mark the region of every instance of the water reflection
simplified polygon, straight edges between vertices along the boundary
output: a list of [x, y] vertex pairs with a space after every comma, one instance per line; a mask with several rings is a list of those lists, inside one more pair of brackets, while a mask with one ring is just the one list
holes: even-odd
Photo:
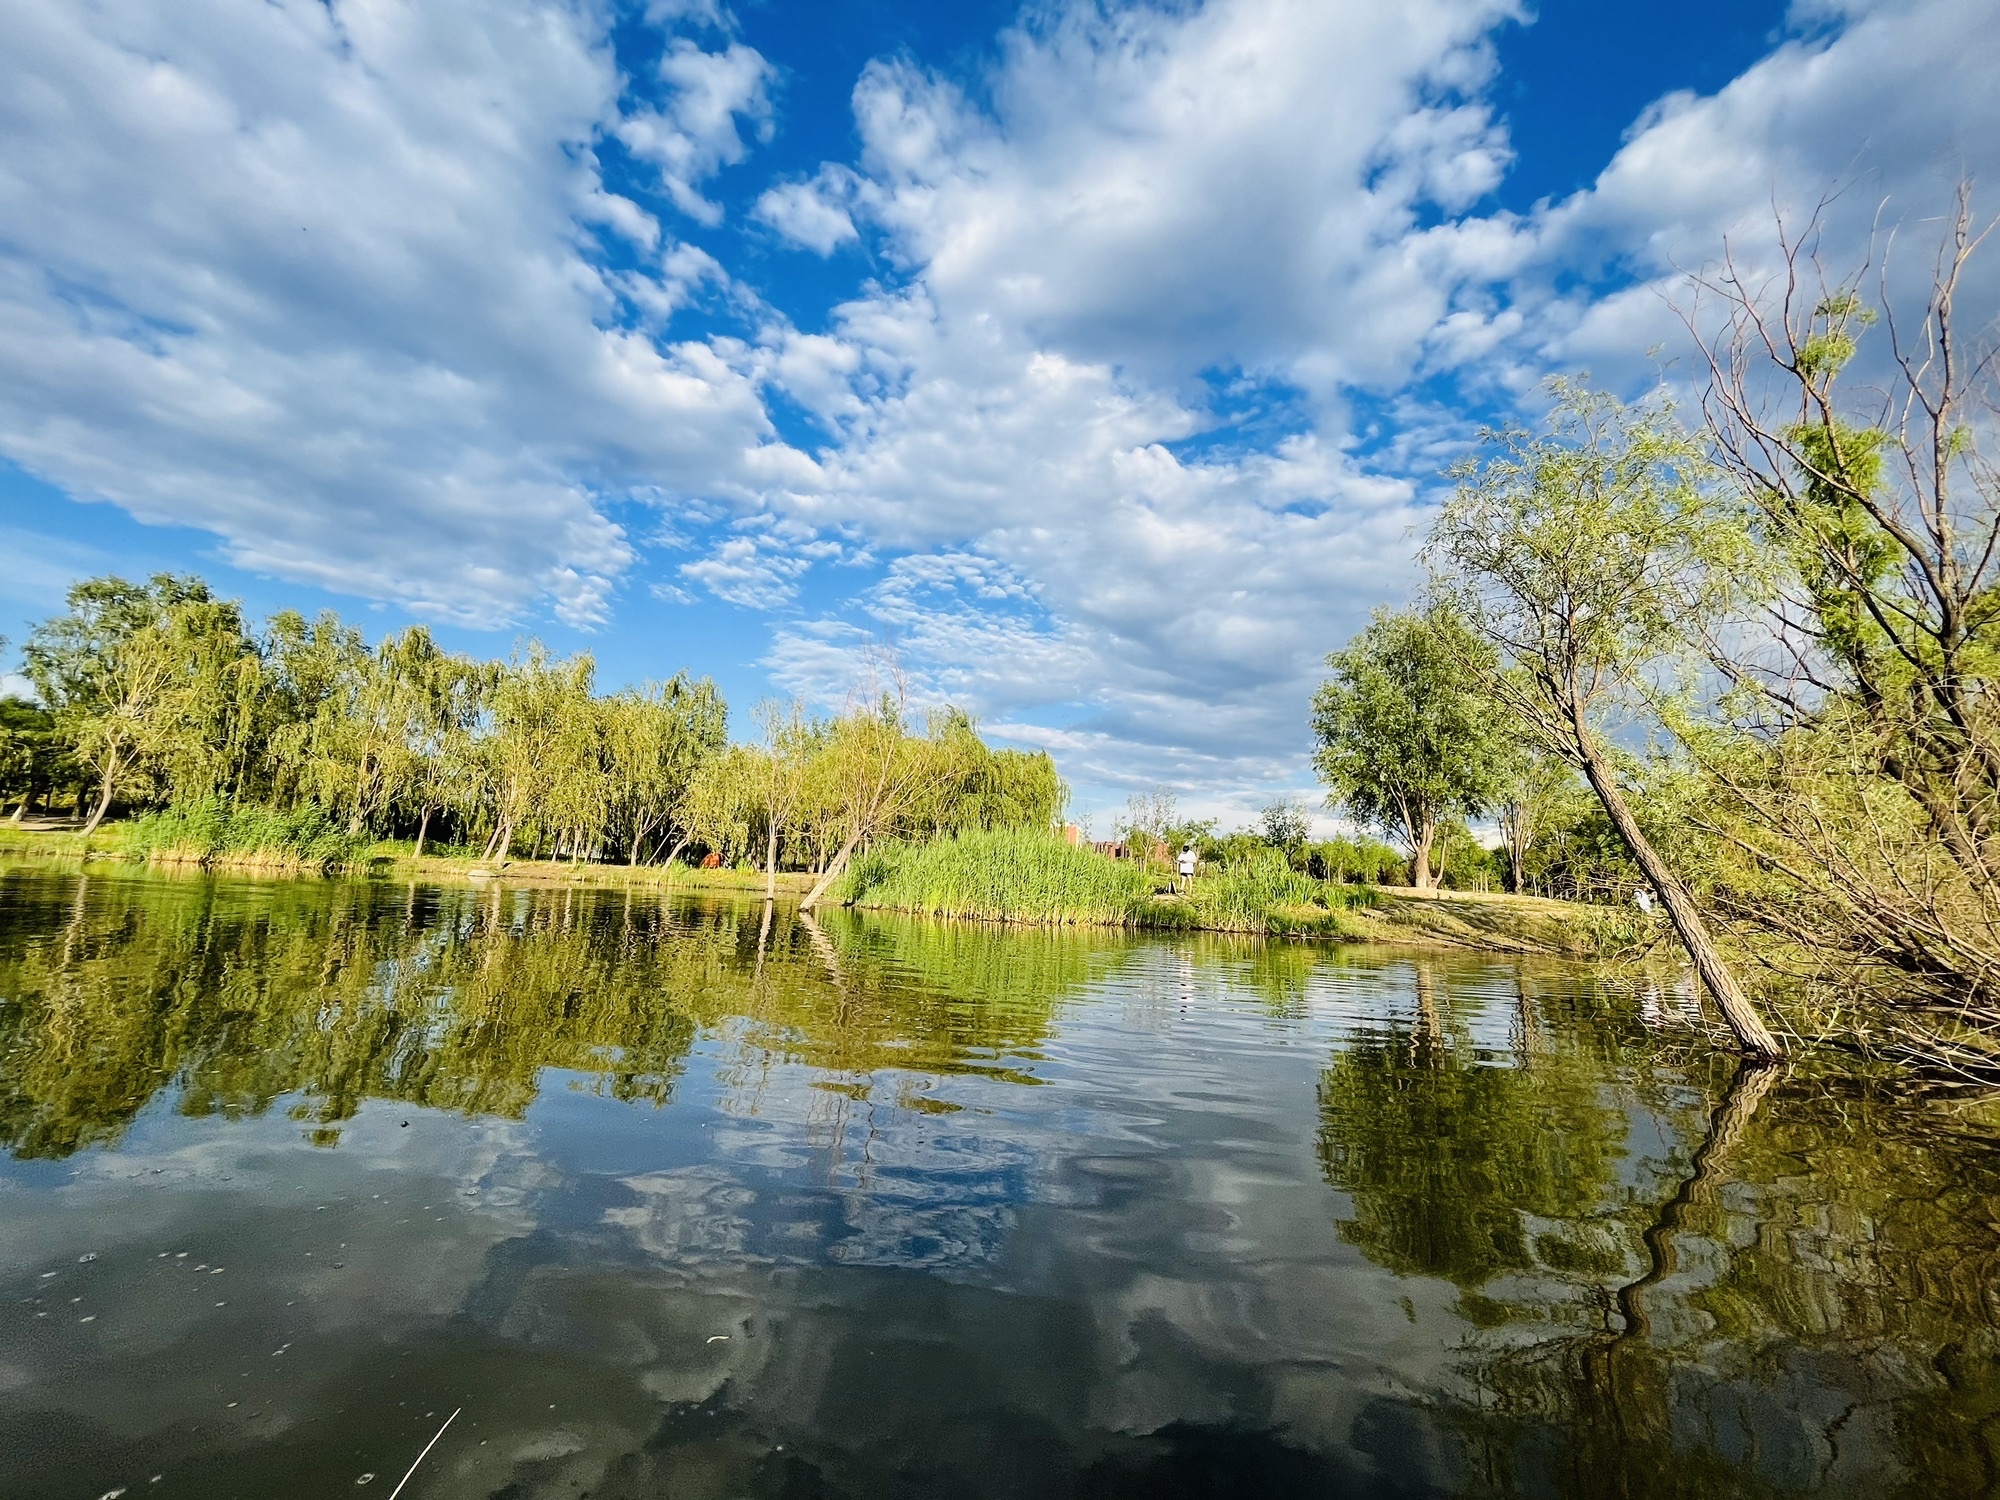
[[0, 892], [0, 1494], [351, 1494], [364, 1473], [389, 1483], [454, 1406], [467, 1412], [410, 1495], [1980, 1495], [2000, 1485], [2000, 1165], [1970, 1124], [1850, 1076], [1745, 1071], [1651, 1032], [1660, 992], [1560, 966], [1204, 939], [1161, 941], [873, 920], [641, 895], [66, 877], [11, 871]]
[[2000, 1223], [2000, 1175], [1989, 1143], [1945, 1137], [1923, 1107], [1857, 1080], [1719, 1062], [1661, 1067], [1629, 1045], [1616, 1072], [1606, 1072], [1603, 1030], [1572, 1015], [1551, 1026], [1525, 990], [1507, 1056], [1482, 1048], [1441, 997], [1442, 977], [1416, 969], [1417, 1018], [1405, 1034], [1366, 1038], [1338, 1052], [1321, 1078], [1319, 1147], [1328, 1182], [1352, 1196], [1340, 1233], [1380, 1265], [1456, 1285], [1459, 1314], [1476, 1329], [1460, 1342], [1454, 1378], [1422, 1404], [1451, 1440], [1467, 1493], [1658, 1497], [1816, 1493], [1987, 1495], [2000, 1489]]
[[852, 1077], [850, 1097], [868, 1097], [867, 1075], [884, 1066], [936, 1076], [979, 1071], [1031, 1082], [1008, 1059], [1032, 1057], [1057, 1000], [1117, 965], [1120, 950], [1074, 933], [1012, 938], [965, 927], [823, 928], [786, 912], [767, 965], [762, 907], [553, 891], [77, 878], [58, 902], [49, 884], [16, 873], [0, 896], [0, 1057], [0, 1144], [17, 1156], [60, 1158], [86, 1146], [110, 1144], [156, 1092], [172, 1084], [184, 1114], [259, 1114], [281, 1099], [324, 1145], [368, 1098], [518, 1119], [535, 1099], [545, 1069], [566, 1070], [615, 1099], [666, 1104], [698, 1032], [729, 1020], [739, 1044], [738, 1107], [755, 1110], [759, 1077], [790, 1061]]

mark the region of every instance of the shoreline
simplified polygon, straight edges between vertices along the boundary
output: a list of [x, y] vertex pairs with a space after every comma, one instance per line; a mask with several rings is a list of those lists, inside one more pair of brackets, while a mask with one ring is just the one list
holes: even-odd
[[916, 907], [869, 903], [853, 903], [853, 910], [987, 926], [1038, 929], [1083, 928], [1153, 935], [1206, 934], [1337, 945], [1438, 949], [1591, 960], [1628, 957], [1653, 947], [1656, 934], [1633, 912], [1531, 896], [1454, 891], [1420, 894], [1406, 887], [1359, 886], [1373, 895], [1373, 904], [1325, 914], [1337, 918], [1339, 926], [1279, 931], [1208, 924], [1105, 920], [1085, 916], [1057, 918], [936, 912]]
[[[1652, 945], [1652, 926], [1634, 912], [1531, 896], [1455, 891], [1420, 894], [1404, 886], [1357, 886], [1369, 899], [1338, 911], [1301, 912], [1296, 926], [1275, 930], [1174, 921], [1112, 921], [1090, 916], [1061, 917], [944, 913], [887, 904], [857, 903], [850, 909], [987, 925], [1035, 928], [1083, 927], [1139, 933], [1198, 932], [1286, 941], [1455, 949], [1519, 955], [1603, 959], [1629, 955]], [[0, 826], [0, 857], [121, 866], [137, 871], [225, 874], [251, 878], [310, 878], [599, 889], [650, 889], [761, 895], [766, 881], [758, 870], [512, 859], [500, 862], [430, 854], [418, 858], [392, 844], [334, 871], [321, 870], [301, 861], [228, 853], [205, 858], [131, 853], [118, 846], [114, 824], [85, 840], [79, 829], [45, 823]], [[779, 897], [797, 899], [816, 879], [810, 872], [780, 872], [776, 884]], [[1174, 910], [1170, 900], [1161, 902], [1163, 915]]]
[[[223, 853], [204, 857], [163, 852], [137, 853], [120, 847], [111, 823], [87, 840], [73, 827], [0, 824], [0, 856], [83, 864], [123, 866], [136, 871], [213, 873], [251, 877], [405, 881], [470, 884], [500, 883], [544, 887], [691, 889], [762, 894], [764, 873], [730, 868], [702, 869], [681, 864], [667, 866], [514, 859], [496, 861], [430, 854], [414, 858], [404, 846], [383, 843], [359, 859], [327, 870], [301, 860], [250, 853]], [[779, 896], [804, 894], [816, 878], [807, 872], [779, 872], [776, 883]]]

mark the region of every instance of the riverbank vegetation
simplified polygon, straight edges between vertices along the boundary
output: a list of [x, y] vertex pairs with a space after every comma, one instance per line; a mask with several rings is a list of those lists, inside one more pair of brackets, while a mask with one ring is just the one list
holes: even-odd
[[1398, 839], [1422, 871], [1434, 819], [1496, 817], [1515, 890], [1559, 826], [1631, 893], [1651, 892], [1744, 1051], [1769, 1058], [1785, 1048], [1737, 972], [1747, 958], [1789, 1000], [1791, 1025], [1974, 1084], [2000, 1083], [2000, 469], [1995, 462], [1996, 359], [1990, 336], [1954, 323], [1959, 286], [1982, 238], [1963, 199], [1940, 250], [1929, 298], [1917, 311], [1868, 303], [1860, 276], [1829, 273], [1794, 236], [1783, 241], [1778, 278], [1755, 282], [1731, 264], [1694, 281], [1687, 317], [1702, 354], [1702, 421], [1691, 429], [1664, 398], [1628, 406], [1578, 381], [1554, 382], [1546, 427], [1496, 430], [1449, 474], [1455, 485], [1427, 540], [1430, 588], [1414, 608], [1386, 613], [1330, 661], [1315, 718], [1322, 777], [1353, 814]]
[[281, 612], [256, 629], [197, 578], [162, 574], [142, 584], [105, 576], [74, 585], [66, 611], [35, 628], [22, 654], [40, 703], [6, 699], [0, 722], [0, 793], [14, 800], [14, 819], [68, 803], [87, 841], [116, 809], [129, 815], [107, 839], [110, 850], [160, 862], [326, 870], [358, 867], [382, 839], [408, 839], [413, 860], [439, 844], [492, 865], [522, 860], [759, 866], [772, 893], [783, 870], [812, 872], [818, 897], [865, 842], [978, 828], [1051, 825], [1067, 795], [1047, 755], [988, 747], [967, 715], [947, 709], [909, 713], [892, 674], [879, 674], [840, 713], [813, 717], [800, 704], [761, 706], [757, 742], [730, 745], [727, 708], [712, 682], [685, 674], [601, 695], [589, 655], [558, 659], [532, 643], [503, 661], [449, 653], [420, 625], [369, 643], [335, 616]]
[[1370, 888], [1317, 880], [1294, 869], [1280, 851], [1265, 849], [1257, 857], [1224, 864], [1178, 892], [1164, 869], [1140, 860], [1110, 858], [1046, 830], [1015, 829], [971, 832], [917, 844], [887, 844], [870, 851], [856, 863], [838, 889], [844, 904], [988, 921], [1339, 936], [1361, 935], [1343, 915], [1374, 900]]

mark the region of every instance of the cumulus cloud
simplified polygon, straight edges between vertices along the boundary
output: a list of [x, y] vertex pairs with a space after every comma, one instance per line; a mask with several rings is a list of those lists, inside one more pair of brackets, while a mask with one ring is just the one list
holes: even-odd
[[[1650, 345], [1682, 334], [1671, 301], [1685, 301], [1685, 273], [1715, 261], [1727, 240], [1752, 277], [1776, 263], [1776, 214], [1797, 234], [1824, 199], [1822, 251], [1836, 275], [1848, 275], [1888, 248], [1880, 230], [1895, 228], [1901, 243], [1889, 260], [1891, 295], [1917, 294], [1958, 183], [2000, 181], [2000, 54], [1991, 46], [1994, 12], [1987, 0], [1817, 0], [1794, 10], [1804, 28], [1712, 97], [1673, 94], [1647, 111], [1594, 185], [1519, 228], [1523, 258], [1512, 291], [1543, 360], [1561, 365], [1622, 364]], [[2000, 301], [2000, 256], [1975, 263], [1967, 304], [1990, 308]], [[1598, 273], [1576, 284], [1576, 270]], [[1629, 274], [1607, 279], [1607, 267]]]
[[[948, 600], [888, 580], [841, 615], [782, 630], [772, 664], [796, 684], [842, 669], [841, 642], [894, 637], [916, 667], [1104, 785], [1296, 785], [1304, 778], [1304, 703], [1321, 654], [1412, 580], [1412, 536], [1440, 468], [1472, 440], [1478, 416], [1530, 399], [1543, 374], [1588, 363], [1616, 379], [1646, 375], [1645, 351], [1679, 331], [1665, 292], [1734, 232], [1768, 221], [1774, 194], [1809, 203], [1832, 182], [1866, 183], [1834, 238], [1855, 253], [1883, 188], [1938, 206], [1957, 172], [1981, 168], [2000, 140], [2000, 67], [1981, 43], [1991, 6], [1962, 0], [1858, 0], [1800, 16], [1801, 32], [1713, 99], [1669, 98], [1647, 112], [1595, 187], [1525, 218], [1478, 209], [1511, 157], [1483, 94], [1493, 63], [1486, 37], [1513, 7], [1472, 2], [1402, 6], [1214, 0], [1196, 9], [1062, 7], [1015, 28], [980, 96], [905, 59], [871, 64], [854, 90], [858, 158], [767, 194], [758, 212], [801, 246], [826, 254], [854, 227], [907, 274], [839, 310], [833, 331], [847, 405], [801, 383], [799, 396], [837, 431], [812, 483], [771, 496], [784, 511], [940, 559], [975, 556], [1030, 585], [1033, 609], [961, 588]], [[1224, 423], [1217, 371], [1294, 393], [1290, 435], [1211, 450], [1205, 436]]]
[[663, 188], [681, 211], [706, 226], [721, 222], [722, 208], [699, 193], [697, 185], [723, 166], [742, 162], [749, 149], [738, 128], [739, 117], [750, 123], [757, 135], [767, 139], [772, 124], [767, 86], [772, 70], [760, 53], [736, 40], [721, 51], [711, 53], [685, 37], [673, 39], [657, 70], [670, 92], [664, 107], [635, 110], [619, 122], [614, 133], [633, 155], [657, 167]]
[[[1399, 378], [1418, 362], [1449, 298], [1417, 250], [1420, 218], [1486, 190], [1506, 150], [1474, 88], [1491, 67], [1484, 35], [1511, 7], [1470, 2], [1384, 7], [1225, 0], [1191, 11], [1069, 9], [1009, 35], [983, 111], [960, 88], [905, 61], [871, 64], [855, 88], [859, 159], [765, 196], [759, 215], [822, 254], [859, 220], [907, 276], [838, 310], [830, 339], [846, 353], [841, 404], [777, 367], [771, 378], [825, 418], [839, 438], [818, 455], [817, 482], [771, 496], [773, 505], [819, 525], [842, 524], [951, 572], [949, 594], [905, 567], [842, 616], [781, 631], [772, 665], [797, 685], [847, 666], [838, 644], [889, 639], [920, 678], [1022, 732], [1059, 709], [1068, 754], [1095, 781], [1295, 784], [1303, 771], [1303, 700], [1319, 658], [1382, 597], [1406, 587], [1417, 489], [1403, 477], [1370, 475], [1345, 451], [1339, 397], [1348, 382]], [[1221, 366], [1283, 387], [1304, 411], [1282, 442], [1206, 452], [1202, 440], [1218, 421], [1209, 373]], [[1033, 598], [983, 598], [963, 559], [1027, 587]]]
[[847, 206], [856, 197], [861, 182], [850, 170], [829, 162], [808, 181], [781, 183], [763, 192], [752, 210], [757, 218], [794, 243], [825, 257], [842, 244], [856, 241], [859, 236]]
[[[619, 287], [590, 252], [578, 220], [601, 222], [655, 259], [645, 283], [669, 303], [702, 273], [638, 205], [604, 190], [593, 144], [618, 124], [619, 76], [581, 12], [526, 3], [240, 1], [222, 4], [14, 5], [0, 19], [0, 285], [0, 451], [81, 498], [113, 500], [141, 518], [209, 528], [241, 565], [470, 622], [499, 623], [545, 601], [572, 621], [599, 619], [634, 549], [601, 504], [607, 489], [655, 477], [681, 493], [726, 490], [771, 431], [751, 375], [705, 345], [664, 343], [624, 325]], [[754, 69], [731, 48], [710, 65], [670, 51], [683, 85], [673, 107], [697, 148], [680, 160], [686, 181], [732, 152], [717, 116]]]
[[[1307, 784], [1305, 703], [1322, 654], [1413, 581], [1413, 529], [1481, 417], [1530, 401], [1543, 374], [1585, 364], [1616, 381], [1646, 377], [1645, 349], [1679, 333], [1664, 293], [1723, 243], [1843, 182], [1828, 228], [1836, 258], [1862, 250], [1884, 194], [1899, 213], [1936, 212], [1956, 177], [2000, 166], [2000, 82], [1988, 0], [1818, 0], [1795, 8], [1789, 38], [1717, 95], [1659, 100], [1590, 189], [1520, 216], [1489, 207], [1512, 152], [1492, 102], [1494, 29], [1524, 15], [1516, 0], [1218, 0], [1169, 6], [1060, 3], [1026, 9], [980, 77], [944, 76], [906, 55], [867, 63], [854, 82], [852, 157], [756, 179], [755, 146], [781, 125], [774, 69], [714, 0], [652, 0], [660, 60], [621, 79], [596, 11], [513, 0], [31, 4], [0, 20], [0, 450], [79, 495], [215, 531], [245, 565], [488, 623], [546, 605], [580, 621], [606, 617], [638, 551], [608, 503], [630, 493], [685, 520], [662, 597], [719, 599], [773, 616], [767, 667], [782, 686], [839, 702], [865, 648], [894, 647], [923, 694], [962, 702], [1096, 786], [1233, 787], [1212, 810], [1241, 809]], [[858, 267], [849, 299], [794, 326], [744, 276], [781, 247]], [[734, 309], [738, 335], [676, 336], [677, 322], [697, 303]], [[845, 566], [843, 605], [806, 608], [813, 569]], [[771, 411], [814, 434], [781, 442]]]

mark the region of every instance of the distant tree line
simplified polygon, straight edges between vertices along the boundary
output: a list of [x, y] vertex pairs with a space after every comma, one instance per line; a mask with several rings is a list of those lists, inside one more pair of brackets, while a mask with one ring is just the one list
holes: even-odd
[[950, 708], [913, 716], [895, 685], [873, 685], [840, 713], [813, 717], [801, 705], [760, 704], [757, 743], [730, 744], [727, 707], [712, 681], [687, 674], [599, 694], [591, 656], [555, 657], [535, 643], [500, 661], [451, 652], [420, 625], [369, 642], [334, 614], [278, 613], [256, 629], [197, 577], [160, 574], [141, 584], [106, 576], [74, 584], [64, 612], [37, 625], [22, 651], [39, 703], [0, 699], [0, 793], [14, 802], [14, 816], [65, 801], [91, 832], [117, 810], [279, 810], [354, 839], [407, 837], [418, 855], [441, 842], [492, 860], [513, 856], [665, 863], [686, 855], [837, 874], [857, 848], [875, 839], [1004, 826], [1052, 826], [1067, 794], [1047, 754], [989, 748], [965, 713]]

